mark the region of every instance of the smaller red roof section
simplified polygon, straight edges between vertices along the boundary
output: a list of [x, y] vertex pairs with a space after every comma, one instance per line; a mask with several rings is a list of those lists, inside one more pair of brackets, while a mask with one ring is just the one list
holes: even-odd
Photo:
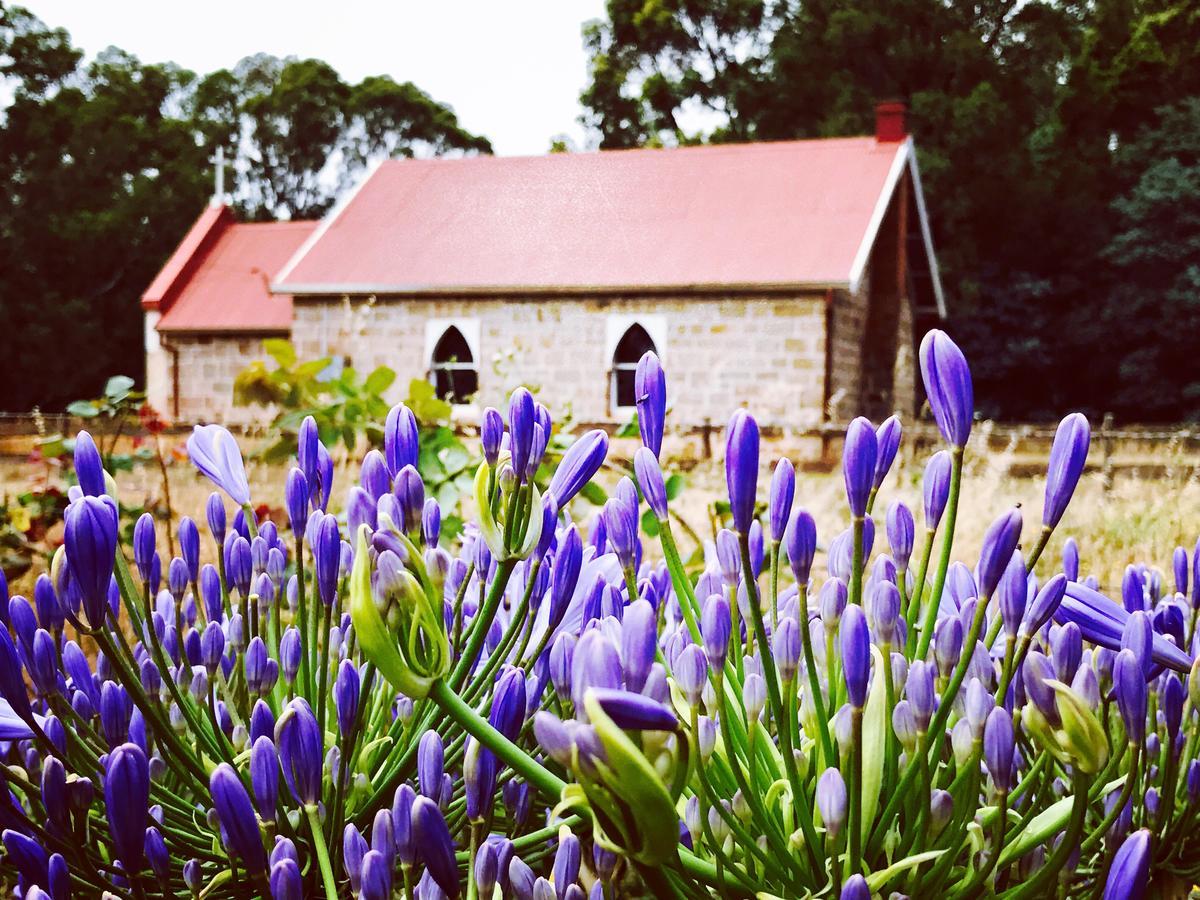
[[210, 206], [205, 210], [142, 298], [142, 307], [163, 313], [157, 327], [161, 332], [223, 332], [288, 333], [292, 320], [291, 296], [270, 294], [269, 280], [315, 229], [317, 222], [236, 223], [228, 206]]
[[385, 161], [337, 212], [329, 215], [303, 250], [276, 276], [274, 289], [292, 294], [527, 289], [549, 290], [778, 285], [828, 286], [847, 283], [899, 154], [907, 153], [906, 143], [882, 143], [869, 137], [662, 149], [641, 149], [514, 158], [488, 157]]

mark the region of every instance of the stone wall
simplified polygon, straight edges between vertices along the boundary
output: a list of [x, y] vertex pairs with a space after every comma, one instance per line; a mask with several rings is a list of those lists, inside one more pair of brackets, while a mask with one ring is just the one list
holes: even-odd
[[[609, 385], [612, 346], [628, 324], [637, 320], [654, 337], [668, 374], [673, 424], [680, 426], [723, 425], [734, 407], [748, 405], [762, 425], [805, 429], [821, 423], [825, 358], [825, 297], [823, 293], [797, 296], [758, 295], [677, 297], [563, 297], [526, 300], [503, 298], [407, 298], [297, 300], [294, 307], [293, 335], [300, 359], [342, 354], [362, 373], [383, 364], [397, 371], [396, 396], [403, 396], [410, 379], [427, 377], [430, 336], [428, 322], [436, 321], [437, 332], [448, 322], [476, 336], [481, 405], [501, 405], [510, 390], [521, 383], [532, 387], [557, 417], [570, 411], [577, 420], [588, 422], [628, 421], [628, 411], [611, 408]], [[856, 347], [847, 343], [839, 363], [849, 371], [857, 366]]]
[[[234, 378], [251, 362], [268, 358], [262, 348], [262, 338], [257, 336], [171, 335], [162, 341], [166, 365], [161, 367], [168, 382], [161, 394], [166, 400], [161, 412], [168, 418], [182, 425], [214, 423], [242, 426], [265, 424], [273, 418], [273, 412], [261, 406], [245, 407], [234, 406], [232, 400]], [[171, 381], [176, 358], [178, 366], [178, 409], [173, 408], [171, 398], [175, 387]]]

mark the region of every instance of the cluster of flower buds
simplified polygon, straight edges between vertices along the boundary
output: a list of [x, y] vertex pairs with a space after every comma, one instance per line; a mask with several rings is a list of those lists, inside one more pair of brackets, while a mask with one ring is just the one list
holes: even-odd
[[637, 365], [635, 389], [641, 445], [596, 513], [579, 496], [607, 460], [604, 431], [556, 440], [550, 413], [523, 389], [482, 416], [471, 522], [450, 530], [419, 472], [421, 430], [404, 405], [388, 413], [381, 448], [367, 452], [340, 508], [331, 508], [337, 469], [312, 418], [302, 423], [277, 522], [256, 513], [237, 442], [223, 427], [197, 427], [187, 443], [194, 466], [217, 486], [201, 518], [176, 524], [178, 556], [163, 559], [156, 521], [143, 515], [123, 546], [116, 489], [90, 436], [79, 433], [63, 548], [27, 598], [0, 593], [1, 866], [21, 897], [417, 897], [613, 898], [624, 896], [839, 897], [1140, 896], [1151, 879], [1200, 877], [1200, 668], [1196, 664], [1200, 551], [1175, 550], [1172, 592], [1156, 569], [1132, 565], [1114, 592], [1081, 574], [1080, 549], [1068, 538], [1054, 566], [1047, 551], [1085, 467], [1090, 434], [1082, 415], [1064, 418], [1051, 449], [1040, 527], [1029, 542], [1020, 510], [1001, 512], [969, 565], [953, 555], [973, 413], [972, 379], [964, 356], [943, 332], [929, 333], [919, 356], [932, 414], [947, 444], [927, 461], [918, 513], [893, 497], [875, 525], [903, 433], [899, 419], [851, 421], [844, 440], [845, 528], [821, 541], [789, 460], [776, 461], [762, 499], [759, 427], [748, 410], [735, 411], [726, 434], [727, 519], [686, 564], [675, 542], [670, 501], [679, 482], [664, 477], [661, 456], [668, 397], [665, 373], [652, 353]]

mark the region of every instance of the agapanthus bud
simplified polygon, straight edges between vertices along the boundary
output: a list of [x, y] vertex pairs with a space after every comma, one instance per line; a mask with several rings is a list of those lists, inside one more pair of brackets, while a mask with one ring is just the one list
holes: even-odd
[[1067, 585], [1067, 576], [1060, 573], [1050, 579], [1041, 587], [1023, 619], [1018, 631], [1020, 635], [1036, 634], [1051, 618], [1057, 610], [1063, 599]]
[[394, 493], [399, 503], [401, 520], [394, 523], [404, 532], [412, 534], [420, 527], [425, 501], [425, 485], [415, 466], [406, 466], [396, 475]]
[[1150, 829], [1142, 828], [1128, 836], [1114, 855], [1105, 884], [1102, 900], [1139, 900], [1144, 896], [1149, 880], [1149, 869], [1151, 854], [1152, 835]]
[[389, 473], [393, 478], [406, 466], [416, 466], [419, 452], [419, 431], [415, 417], [410, 409], [403, 404], [398, 404], [390, 409], [385, 421], [384, 436], [384, 459]]
[[820, 617], [825, 628], [830, 631], [834, 631], [838, 628], [847, 604], [847, 589], [845, 584], [841, 579], [831, 578], [822, 585], [818, 598], [818, 605]]
[[913, 550], [915, 535], [915, 523], [911, 512], [905, 504], [899, 501], [893, 501], [888, 508], [885, 522], [888, 541], [897, 569], [902, 572], [906, 569]]
[[1161, 710], [1169, 741], [1172, 746], [1181, 728], [1185, 691], [1183, 685], [1178, 676], [1168, 673], [1163, 676], [1163, 680], [1159, 693]]
[[564, 508], [591, 479], [603, 463], [608, 451], [608, 436], [603, 430], [596, 429], [586, 433], [572, 444], [564, 453], [548, 487], [548, 493], [553, 496], [560, 509]]
[[1146, 610], [1145, 589], [1145, 582], [1141, 571], [1135, 566], [1126, 566], [1123, 576], [1121, 590], [1124, 608], [1131, 613]]
[[851, 705], [857, 708], [865, 706], [870, 670], [871, 657], [870, 652], [870, 638], [866, 618], [861, 608], [855, 604], [850, 604], [842, 616], [839, 628], [839, 643], [848, 699]]
[[759, 718], [766, 704], [767, 695], [765, 679], [755, 671], [746, 675], [743, 687], [743, 700], [748, 721], [753, 721]]
[[135, 744], [127, 743], [117, 747], [108, 754], [104, 780], [105, 807], [109, 828], [115, 852], [127, 871], [138, 872], [144, 867], [144, 836], [148, 814], [150, 778], [147, 758], [143, 750]]
[[187, 451], [194, 466], [218, 487], [225, 491], [238, 506], [246, 506], [251, 499], [241, 453], [236, 441], [227, 429], [219, 425], [196, 425], [187, 442]]
[[492, 727], [511, 741], [516, 741], [524, 721], [526, 708], [526, 684], [524, 671], [512, 666], [505, 666], [497, 677], [493, 691], [489, 722]]
[[419, 857], [425, 864], [433, 880], [450, 896], [457, 896], [459, 889], [459, 878], [452, 839], [440, 809], [427, 797], [417, 797], [413, 804], [411, 814], [413, 839]]
[[657, 457], [648, 447], [642, 447], [634, 454], [634, 469], [641, 492], [651, 510], [660, 522], [666, 520], [668, 515], [668, 502], [666, 488], [661, 469]]
[[333, 691], [333, 696], [336, 708], [339, 731], [343, 737], [348, 737], [353, 729], [359, 703], [360, 679], [358, 670], [351, 660], [347, 659], [341, 662]]
[[605, 503], [603, 510], [609, 542], [620, 563], [624, 567], [633, 566], [637, 551], [638, 533], [638, 524], [636, 507], [631, 507], [619, 497], [613, 497]]
[[713, 594], [705, 601], [701, 616], [701, 629], [705, 651], [709, 664], [715, 672], [723, 671], [728, 652], [732, 628], [731, 611], [728, 601], [720, 594]]
[[872, 893], [867, 881], [861, 874], [854, 874], [845, 881], [839, 896], [839, 900], [871, 900]]
[[259, 736], [252, 746], [250, 757], [250, 775], [255, 804], [259, 814], [264, 821], [274, 822], [279, 790], [280, 767], [274, 744], [268, 736]]
[[76, 476], [79, 486], [85, 496], [99, 497], [105, 495], [105, 481], [102, 460], [96, 445], [89, 432], [82, 430], [77, 433], [74, 445], [73, 459]]
[[82, 606], [89, 626], [94, 628], [102, 625], [108, 612], [108, 588], [112, 579], [117, 541], [117, 512], [112, 499], [86, 496], [68, 505], [66, 512], [64, 541], [73, 581], [80, 590]]
[[878, 641], [884, 645], [896, 643], [901, 601], [899, 590], [895, 584], [889, 581], [884, 580], [876, 583], [871, 592], [871, 615]]
[[792, 518], [784, 536], [790, 567], [798, 585], [806, 585], [810, 577], [812, 564], [816, 549], [817, 537], [815, 521], [806, 510], [798, 510]]
[[621, 688], [623, 680], [622, 666], [617, 648], [599, 629], [590, 629], [583, 634], [577, 646], [573, 661], [572, 684], [572, 698], [578, 715], [583, 709], [583, 697], [588, 688]]
[[725, 467], [730, 506], [735, 529], [742, 534], [747, 534], [754, 515], [759, 461], [759, 431], [756, 421], [745, 409], [739, 409], [733, 414], [726, 431], [726, 448]]
[[866, 418], [858, 417], [851, 421], [846, 433], [842, 461], [843, 474], [847, 499], [852, 515], [858, 519], [865, 515], [867, 502], [873, 483], [878, 448], [874, 427]]
[[1121, 636], [1121, 644], [1122, 648], [1131, 650], [1138, 660], [1144, 674], [1148, 677], [1153, 663], [1153, 628], [1151, 619], [1144, 611], [1138, 610], [1130, 615], [1123, 628]]
[[1012, 779], [1014, 744], [1014, 734], [1011, 715], [1001, 705], [992, 709], [988, 715], [983, 730], [983, 740], [984, 760], [996, 789], [1005, 793], [1012, 788]]
[[876, 431], [877, 444], [878, 448], [873, 484], [874, 489], [879, 490], [892, 466], [898, 452], [902, 434], [900, 419], [894, 415], [884, 421]]
[[156, 551], [156, 534], [153, 516], [149, 513], [143, 513], [135, 523], [133, 538], [133, 554], [136, 567], [143, 583], [150, 583], [152, 570], [152, 564]]
[[302, 900], [303, 894], [303, 882], [300, 869], [297, 861], [291, 858], [284, 858], [273, 864], [270, 869], [269, 882], [272, 900]]
[[1050, 528], [1056, 527], [1072, 496], [1085, 465], [1090, 441], [1090, 427], [1086, 417], [1076, 412], [1065, 417], [1058, 427], [1050, 453], [1043, 511], [1043, 524]]
[[925, 527], [929, 532], [937, 529], [948, 502], [951, 474], [951, 458], [947, 451], [941, 450], [932, 455], [926, 466], [922, 483]]
[[1051, 641], [1051, 657], [1054, 663], [1058, 680], [1068, 683], [1073, 679], [1082, 658], [1083, 647], [1081, 634], [1078, 626], [1074, 623], [1068, 622], [1053, 633]]
[[675, 659], [673, 672], [676, 683], [690, 706], [698, 706], [707, 678], [708, 665], [703, 651], [696, 644], [688, 644]]
[[1009, 563], [1020, 537], [1022, 522], [1019, 510], [1013, 509], [1003, 514], [994, 521], [985, 534], [977, 572], [978, 589], [980, 598], [989, 598], [993, 596], [1001, 575]]
[[772, 477], [769, 499], [769, 520], [772, 540], [776, 542], [784, 541], [789, 524], [795, 489], [795, 468], [790, 460], [785, 457], [777, 461]]
[[837, 768], [831, 767], [825, 770], [818, 780], [816, 790], [816, 803], [826, 830], [832, 839], [836, 839], [846, 821], [847, 809], [847, 791], [843, 777]]
[[322, 516], [316, 533], [316, 540], [313, 547], [315, 574], [318, 595], [324, 606], [332, 606], [337, 599], [337, 585], [340, 566], [341, 544], [338, 522], [335, 516], [326, 514]]
[[287, 704], [276, 723], [275, 732], [275, 744], [279, 755], [285, 781], [295, 801], [304, 806], [316, 806], [320, 799], [323, 761], [323, 739], [316, 719], [307, 701], [302, 698], [296, 698]]
[[934, 636], [934, 654], [938, 669], [943, 675], [953, 671], [963, 650], [963, 643], [964, 637], [961, 619], [956, 616], [949, 616], [941, 618], [936, 624]]
[[266, 872], [267, 858], [263, 846], [253, 806], [244, 786], [235, 769], [227, 763], [220, 763], [210, 776], [210, 789], [214, 805], [231, 848], [240, 858], [250, 873]]
[[1010, 637], [1015, 638], [1023, 621], [1028, 593], [1025, 563], [1019, 551], [1014, 550], [996, 588], [996, 593], [1005, 630]]
[[781, 618], [772, 639], [773, 658], [783, 681], [787, 683], [794, 679], [797, 672], [801, 650], [801, 642], [800, 625], [793, 617], [786, 616]]
[[927, 333], [921, 343], [919, 353], [920, 368], [929, 404], [935, 420], [945, 440], [953, 447], [964, 447], [969, 437], [974, 409], [972, 380], [967, 362], [961, 351], [945, 332], [935, 329]]

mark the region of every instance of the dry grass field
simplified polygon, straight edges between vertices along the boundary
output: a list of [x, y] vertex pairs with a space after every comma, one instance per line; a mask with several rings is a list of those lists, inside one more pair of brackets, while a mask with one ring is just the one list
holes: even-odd
[[[1091, 463], [1042, 565], [1056, 565], [1063, 540], [1070, 534], [1081, 544], [1083, 574], [1093, 574], [1110, 590], [1118, 588], [1126, 564], [1142, 561], [1168, 572], [1172, 550], [1180, 544], [1192, 548], [1200, 534], [1200, 457], [1187, 441], [1163, 441], [1149, 446], [1144, 442], [1111, 446], [1112, 468], [1101, 465], [1099, 447], [1094, 444]], [[982, 427], [968, 450], [954, 557], [973, 564], [985, 529], [1000, 512], [1014, 505], [1021, 507], [1030, 540], [1040, 526], [1046, 446], [1031, 441], [999, 440]], [[713, 535], [711, 501], [725, 493], [719, 433], [711, 441], [716, 458], [706, 459], [693, 443], [678, 444], [664, 468], [686, 472], [687, 488], [671, 508], [699, 538]], [[797, 502], [815, 516], [822, 544], [847, 526], [842, 484], [834, 447], [825, 465], [805, 464], [798, 473]], [[931, 448], [906, 444], [876, 503], [876, 520], [881, 527], [876, 550], [886, 549], [881, 523], [888, 504], [896, 498], [908, 503], [917, 517], [920, 538], [920, 477]], [[201, 515], [210, 486], [178, 452], [168, 468], [172, 503], [177, 514]], [[123, 500], [132, 505], [159, 502], [163, 490], [157, 468], [146, 464], [117, 478]], [[251, 460], [246, 468], [257, 503], [281, 507], [284, 470]], [[45, 468], [11, 456], [0, 460], [0, 498], [12, 495], [47, 476]], [[627, 468], [636, 444], [628, 440], [614, 440], [609, 464], [597, 479], [610, 488]], [[801, 459], [796, 443], [764, 441], [760, 497], [765, 502], [771, 466], [781, 451]], [[332, 502], [337, 508], [357, 473], [357, 461], [341, 459]], [[594, 512], [584, 501], [576, 501], [575, 516], [588, 521]], [[170, 447], [182, 448], [182, 438], [171, 438]], [[247, 437], [242, 445], [252, 448], [256, 441]], [[26, 587], [24, 577], [13, 589]]]

